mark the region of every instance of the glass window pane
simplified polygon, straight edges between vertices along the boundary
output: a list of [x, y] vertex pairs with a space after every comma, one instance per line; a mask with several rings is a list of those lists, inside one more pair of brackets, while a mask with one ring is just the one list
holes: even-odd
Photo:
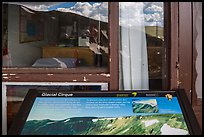
[[[4, 55], [3, 66], [8, 67], [16, 67], [59, 68], [101, 67], [108, 68], [109, 44], [108, 19], [108, 2], [38, 2], [14, 2], [8, 4], [8, 10], [7, 12], [8, 16], [5, 16], [5, 23], [8, 19], [8, 23], [3, 24], [7, 27], [8, 34], [7, 45], [7, 54]], [[7, 6], [6, 2], [3, 6]]]
[[120, 89], [162, 89], [162, 80], [164, 61], [163, 61], [165, 56], [164, 49], [164, 15], [163, 2], [119, 2], [119, 14], [120, 20], [119, 18], [120, 30]]

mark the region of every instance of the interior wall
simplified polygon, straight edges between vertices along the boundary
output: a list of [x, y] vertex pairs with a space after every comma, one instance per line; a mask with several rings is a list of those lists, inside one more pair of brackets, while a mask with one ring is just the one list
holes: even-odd
[[[19, 6], [15, 5], [9, 5], [8, 8], [8, 43], [9, 55], [11, 59], [9, 64], [12, 66], [29, 66], [33, 64], [36, 59], [41, 57], [41, 50], [40, 46], [42, 45], [46, 45], [44, 44], [47, 43], [46, 30], [45, 33], [45, 39], [42, 41], [29, 42], [23, 43], [19, 43]], [[5, 63], [9, 60], [3, 60], [5, 61], [4, 65], [8, 64], [9, 63]]]

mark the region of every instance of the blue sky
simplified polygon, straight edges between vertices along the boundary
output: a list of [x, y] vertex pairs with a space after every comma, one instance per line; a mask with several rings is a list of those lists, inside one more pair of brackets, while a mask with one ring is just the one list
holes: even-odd
[[[163, 9], [163, 2], [120, 2], [119, 5], [120, 10], [119, 13], [121, 19], [119, 23], [123, 26], [138, 26], [138, 24], [144, 24], [144, 20], [145, 22], [145, 26], [155, 26], [157, 25], [163, 27], [164, 14]], [[45, 11], [56, 10], [64, 12], [71, 12], [77, 14], [94, 19], [98, 20], [100, 19], [101, 21], [108, 22], [108, 2], [18, 2], [29, 8], [33, 10], [41, 11]]]
[[[68, 8], [72, 7], [77, 3], [75, 2], [62, 2], [62, 3], [54, 5], [48, 8], [48, 10], [56, 10], [58, 8]], [[97, 2], [88, 2], [92, 5]]]
[[[112, 97], [106, 98], [78, 98], [74, 97], [70, 98], [58, 97], [59, 98], [53, 97], [37, 97], [32, 108], [28, 118], [28, 120], [36, 120], [45, 119], [60, 120], [65, 119], [71, 117], [120, 117], [124, 116], [139, 115], [143, 113], [133, 113], [132, 108], [132, 99], [134, 98], [111, 98]], [[172, 101], [168, 101], [165, 97], [156, 97], [154, 98], [146, 97], [144, 98], [139, 98], [142, 99], [156, 99], [159, 110], [159, 113], [181, 113], [181, 111], [177, 98], [173, 97]], [[89, 107], [94, 107], [95, 104], [97, 104], [96, 102], [113, 102], [114, 99], [115, 99], [115, 103], [108, 104], [106, 108], [98, 109], [98, 104], [95, 108], [91, 108]], [[58, 101], [57, 105], [54, 103]], [[90, 106], [90, 102], [95, 102], [92, 103]], [[89, 101], [89, 104], [87, 104], [87, 101]], [[101, 106], [104, 107], [104, 104]]]
[[66, 2], [58, 4], [57, 4], [48, 8], [48, 10], [56, 10], [58, 8], [69, 8], [75, 5], [77, 3], [75, 2]]

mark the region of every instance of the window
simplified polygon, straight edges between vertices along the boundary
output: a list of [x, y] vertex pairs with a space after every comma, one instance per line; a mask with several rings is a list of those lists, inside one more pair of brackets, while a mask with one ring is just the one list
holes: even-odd
[[[123, 43], [127, 43], [128, 39], [124, 38], [126, 31], [131, 37], [132, 33], [130, 27], [125, 29], [124, 24], [129, 25], [125, 21], [130, 15], [129, 23], [137, 24], [140, 22], [134, 22], [134, 19], [140, 19], [133, 15], [139, 14], [139, 16], [144, 18], [145, 23], [144, 25], [146, 48], [142, 46], [145, 51], [144, 53], [147, 54], [146, 63], [148, 74], [146, 75], [150, 89], [156, 89], [167, 88], [168, 73], [168, 53], [167, 42], [168, 38], [165, 34], [168, 27], [165, 27], [166, 20], [165, 19], [166, 12], [164, 12], [165, 6], [169, 3], [157, 2], [138, 2], [130, 3], [131, 6], [137, 6], [137, 4], [141, 4], [145, 5], [131, 15], [130, 13], [134, 8], [131, 7], [124, 12], [121, 7], [125, 7], [125, 3], [110, 2], [110, 3], [105, 2], [87, 3], [80, 2], [56, 3], [59, 5], [51, 6], [45, 12], [45, 7], [49, 7], [49, 2], [40, 10], [33, 10], [32, 3], [23, 2], [19, 4], [21, 5], [9, 3], [8, 5], [8, 13], [3, 16], [6, 18], [12, 18], [12, 22], [8, 20], [8, 24], [4, 23], [4, 26], [8, 25], [8, 43], [5, 54], [3, 57], [3, 77], [4, 81], [58, 81], [65, 82], [69, 81], [76, 82], [108, 82], [111, 90], [117, 89], [122, 85], [121, 82], [124, 69], [123, 70], [121, 61], [125, 52], [121, 50]], [[34, 13], [44, 25], [44, 40], [31, 42], [19, 43], [19, 36], [29, 39], [38, 29], [29, 17], [32, 19]], [[22, 18], [31, 22], [26, 26]], [[22, 35], [19, 34], [19, 30], [22, 30]], [[34, 77], [27, 77], [33, 74], [35, 74]], [[28, 31], [23, 31], [23, 26]], [[68, 60], [63, 58], [69, 56]], [[18, 12], [9, 12], [15, 10]], [[70, 65], [70, 68], [64, 68]], [[38, 5], [44, 4], [39, 2]], [[23, 13], [23, 17], [17, 18], [22, 15]], [[120, 36], [114, 35], [116, 34], [120, 34]], [[115, 52], [120, 50], [120, 53]], [[42, 64], [46, 62], [49, 64]], [[131, 63], [135, 65], [138, 63]], [[6, 8], [6, 2], [4, 5]], [[62, 57], [60, 59], [56, 57]]]
[[8, 54], [4, 58], [3, 66], [9, 68], [17, 67], [18, 68], [70, 68], [85, 69], [84, 67], [92, 68], [92, 70], [101, 68], [101, 72], [108, 72], [109, 62], [109, 42], [108, 9], [108, 2], [59, 2], [53, 6], [45, 3], [45, 8], [41, 2], [35, 3], [26, 2], [24, 3], [20, 3], [14, 4], [10, 3], [7, 5], [6, 3], [2, 6], [7, 7], [8, 5], [8, 10], [5, 10], [5, 20], [8, 19], [8, 23], [3, 24], [8, 27], [4, 34], [8, 31], [8, 43], [7, 50]]
[[[111, 10], [109, 10], [109, 2], [55, 2], [57, 3], [41, 2], [34, 3], [26, 2], [7, 2], [3, 3], [3, 7], [8, 7], [8, 10], [4, 10], [7, 14], [3, 15], [5, 19], [9, 19], [7, 24], [5, 21], [4, 25], [7, 29], [8, 33], [7, 46], [6, 51], [3, 57], [3, 62], [2, 66], [3, 74], [2, 78], [4, 82], [22, 81], [31, 82], [101, 82], [110, 83], [110, 53], [111, 49], [109, 48], [110, 42], [109, 15]], [[43, 33], [43, 39], [36, 39], [38, 33]], [[38, 17], [38, 22], [35, 22], [35, 17]], [[39, 27], [39, 22], [43, 25]], [[44, 27], [44, 31], [40, 30]], [[36, 6], [32, 4], [37, 4]]]
[[119, 59], [120, 57], [120, 88], [123, 89], [164, 89], [164, 79], [167, 75], [167, 71], [165, 67], [168, 65], [166, 59], [167, 55], [166, 54], [166, 48], [164, 34], [164, 3], [162, 2], [119, 2], [119, 8], [120, 40]]

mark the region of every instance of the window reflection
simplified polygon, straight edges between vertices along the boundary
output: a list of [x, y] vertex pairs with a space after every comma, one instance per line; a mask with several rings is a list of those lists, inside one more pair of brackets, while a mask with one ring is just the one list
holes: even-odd
[[[8, 54], [11, 59], [5, 58], [4, 61], [3, 66], [10, 67], [37, 67], [56, 68], [60, 67], [64, 68], [93, 67], [108, 67], [109, 36], [108, 27], [108, 2], [44, 2], [12, 2], [14, 3], [4, 3], [5, 7], [8, 4], [8, 24], [3, 24], [8, 26]], [[8, 66], [9, 61], [11, 62]]]
[[164, 59], [165, 55], [163, 42], [164, 44], [164, 17], [163, 2], [120, 2], [119, 5], [119, 12], [120, 20], [119, 18], [120, 30], [120, 73], [121, 71], [120, 77], [121, 89], [162, 89], [162, 81], [163, 75], [162, 71], [164, 65]]

